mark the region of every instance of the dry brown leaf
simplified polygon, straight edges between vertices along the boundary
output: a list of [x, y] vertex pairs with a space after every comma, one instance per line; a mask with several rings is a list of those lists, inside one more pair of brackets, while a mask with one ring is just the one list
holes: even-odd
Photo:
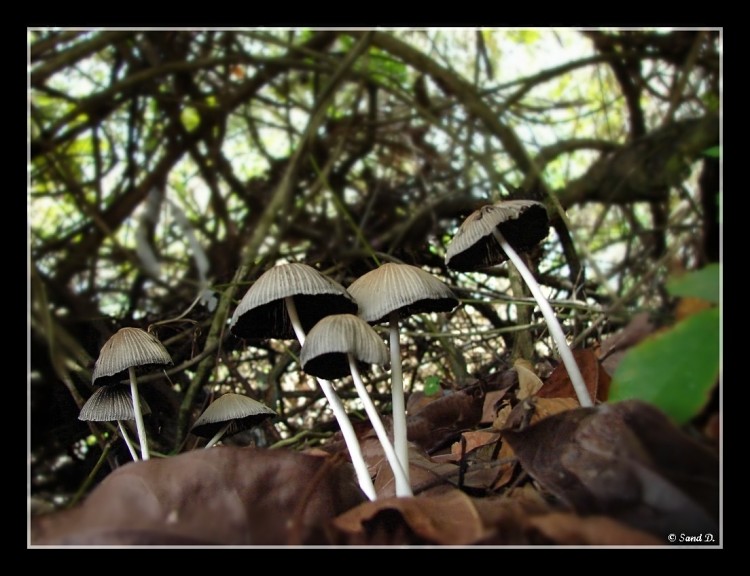
[[434, 394], [428, 395], [421, 391], [416, 391], [410, 394], [407, 400], [406, 410], [408, 414], [413, 414], [424, 408], [424, 407], [445, 395], [445, 391], [441, 389]]
[[539, 514], [550, 512], [550, 506], [535, 488], [528, 485], [511, 489], [501, 496], [491, 496], [473, 499], [473, 503], [479, 514], [485, 528], [486, 534], [479, 544], [494, 545], [531, 545], [526, 528], [529, 518]]
[[[601, 401], [607, 401], [611, 377], [601, 365], [594, 351], [590, 349], [573, 350], [574, 357], [583, 377], [591, 397]], [[552, 372], [536, 396], [545, 398], [578, 398], [564, 365], [560, 364]]]
[[407, 433], [409, 441], [420, 447], [428, 454], [449, 444], [462, 432], [476, 426], [481, 419], [484, 396], [481, 386], [475, 385], [452, 393], [443, 395], [414, 413], [410, 413], [407, 418]]
[[479, 424], [489, 424], [495, 421], [498, 414], [498, 410], [500, 409], [500, 404], [505, 395], [506, 395], [507, 389], [504, 390], [492, 391], [487, 392], [484, 399], [482, 416]]
[[542, 380], [537, 376], [531, 363], [524, 359], [520, 358], [515, 360], [514, 367], [518, 374], [519, 386], [516, 397], [520, 400], [533, 396], [542, 388], [543, 384]]
[[527, 524], [527, 531], [537, 531], [553, 544], [568, 545], [633, 546], [662, 545], [668, 544], [666, 539], [632, 528], [611, 518], [603, 516], [592, 516], [582, 517], [572, 513], [557, 512], [548, 514], [535, 516], [528, 519]]
[[505, 428], [508, 419], [512, 411], [510, 404], [507, 404], [498, 411], [497, 416], [493, 422], [492, 427], [497, 430], [501, 430]]
[[536, 398], [534, 404], [535, 409], [531, 419], [532, 424], [542, 419], [564, 411], [575, 409], [581, 407], [576, 398], [543, 398]]
[[707, 309], [713, 306], [713, 303], [703, 299], [694, 297], [683, 297], [679, 299], [675, 308], [675, 322], [678, 322], [692, 315]]
[[716, 532], [718, 517], [718, 457], [711, 450], [695, 441], [678, 428], [662, 413], [652, 406], [638, 401], [631, 400], [617, 403], [565, 411], [542, 419], [522, 429], [508, 429], [503, 432], [503, 439], [511, 445], [524, 469], [550, 493], [582, 515], [603, 514], [659, 536], [673, 532]]
[[[410, 444], [409, 449], [410, 479], [412, 490], [415, 494], [423, 494], [430, 490], [443, 487], [447, 485], [452, 486], [451, 479], [454, 483], [458, 468], [454, 463], [443, 459], [433, 459], [416, 447]], [[396, 496], [395, 489], [395, 480], [391, 469], [385, 459], [380, 466], [374, 479], [374, 485], [378, 498], [391, 498]]]
[[460, 460], [463, 454], [468, 454], [480, 447], [496, 443], [500, 436], [498, 432], [476, 431], [462, 433], [462, 437], [466, 440], [464, 449], [461, 442], [454, 443], [451, 448], [451, 453], [456, 461]]
[[183, 544], [236, 545], [325, 544], [325, 522], [366, 499], [356, 483], [352, 467], [340, 456], [314, 456], [294, 451], [228, 447], [215, 447], [208, 450], [196, 450], [168, 458], [134, 462], [117, 469], [104, 479], [79, 506], [73, 509], [38, 517], [32, 531], [32, 543], [36, 545], [131, 545], [160, 545]]
[[510, 444], [506, 442], [502, 442], [497, 458], [500, 463], [498, 471], [498, 475], [492, 487], [492, 489], [497, 491], [507, 485], [513, 477], [517, 462], [517, 458]]
[[[346, 535], [364, 537], [368, 530], [373, 530], [373, 524], [377, 524], [379, 515], [384, 511], [393, 510], [398, 511], [398, 518], [422, 541], [417, 543], [448, 545], [466, 545], [471, 544], [481, 538], [484, 532], [481, 519], [469, 496], [458, 490], [454, 489], [439, 495], [408, 498], [389, 498], [365, 503], [345, 512], [333, 520], [333, 527]], [[387, 520], [394, 522], [394, 515], [389, 515]], [[407, 544], [416, 542], [403, 542]]]

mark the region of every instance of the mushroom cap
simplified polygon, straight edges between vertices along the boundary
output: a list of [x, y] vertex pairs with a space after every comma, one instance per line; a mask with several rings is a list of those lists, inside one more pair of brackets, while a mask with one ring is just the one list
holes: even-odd
[[515, 251], [520, 253], [527, 252], [539, 244], [547, 237], [549, 230], [549, 218], [544, 204], [530, 200], [507, 200], [484, 206], [467, 217], [447, 247], [445, 261], [449, 268], [460, 271], [473, 271], [503, 263], [509, 258], [491, 233], [496, 227]]
[[327, 379], [334, 379], [344, 377], [351, 373], [347, 355], [351, 353], [356, 360], [362, 363], [385, 365], [389, 360], [388, 351], [382, 339], [369, 324], [362, 319], [351, 314], [340, 314], [326, 317], [319, 321], [310, 331], [300, 352], [300, 360], [304, 371], [314, 376]]
[[359, 306], [359, 316], [368, 323], [375, 324], [388, 321], [391, 312], [398, 311], [401, 317], [426, 312], [447, 312], [452, 310], [458, 305], [459, 301], [448, 286], [436, 277], [418, 267], [406, 264], [385, 263], [379, 267], [366, 273], [351, 284], [348, 290]]
[[[130, 387], [125, 385], [117, 384], [111, 384], [97, 388], [83, 406], [77, 419], [84, 421], [101, 421], [134, 420], [135, 415]], [[151, 409], [142, 397], [140, 401], [142, 414], [149, 414]]]
[[155, 365], [172, 365], [172, 360], [168, 352], [161, 342], [153, 335], [141, 329], [132, 327], [124, 327], [117, 331], [104, 345], [96, 362], [92, 376], [92, 384], [97, 385], [108, 384], [118, 382], [123, 378], [123, 373], [131, 367], [143, 367]]
[[285, 304], [285, 297], [293, 297], [303, 329], [307, 332], [322, 318], [331, 314], [356, 313], [358, 305], [344, 287], [308, 265], [300, 263], [289, 263], [273, 267], [259, 277], [242, 298], [231, 319], [230, 330], [237, 337], [249, 339], [292, 339], [296, 338]]
[[251, 428], [278, 414], [267, 406], [245, 395], [233, 393], [227, 393], [217, 399], [208, 406], [192, 426], [191, 431], [194, 435], [211, 439], [226, 423], [231, 421], [231, 424], [223, 436], [227, 437]]

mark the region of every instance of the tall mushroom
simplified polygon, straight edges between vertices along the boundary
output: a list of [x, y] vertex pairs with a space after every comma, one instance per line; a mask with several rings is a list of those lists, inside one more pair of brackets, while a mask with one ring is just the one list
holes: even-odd
[[[116, 421], [121, 435], [134, 461], [138, 461], [139, 457], [124, 426], [123, 421], [135, 419], [135, 411], [129, 388], [120, 384], [109, 384], [98, 387], [81, 408], [78, 419], [82, 421], [110, 422]], [[145, 400], [141, 400], [142, 415], [150, 414], [150, 409]]]
[[414, 314], [429, 312], [447, 312], [452, 310], [459, 304], [458, 300], [447, 285], [431, 274], [415, 266], [404, 264], [386, 263], [366, 273], [351, 284], [347, 290], [359, 305], [359, 317], [371, 324], [389, 322], [393, 419], [393, 428], [395, 451], [404, 470], [406, 479], [406, 484], [396, 476], [396, 496], [407, 496], [412, 493], [409, 481], [409, 466], [406, 415], [399, 336], [399, 323], [401, 318]]
[[167, 350], [155, 336], [141, 329], [132, 327], [124, 327], [119, 330], [105, 343], [95, 364], [92, 379], [92, 385], [114, 384], [125, 378], [126, 373], [129, 380], [134, 412], [141, 450], [142, 459], [147, 461], [150, 457], [142, 411], [139, 398], [136, 367], [140, 371], [148, 370], [155, 365], [172, 365], [172, 360]]
[[212, 402], [195, 422], [191, 429], [191, 433], [209, 440], [204, 448], [210, 448], [222, 438], [229, 437], [242, 431], [250, 429], [275, 416], [276, 412], [264, 404], [244, 395], [235, 393], [227, 393]]
[[549, 219], [544, 203], [528, 200], [507, 200], [484, 206], [471, 214], [461, 225], [458, 231], [447, 247], [445, 261], [447, 266], [458, 271], [475, 271], [501, 264], [507, 259], [511, 260], [529, 288], [545, 319], [549, 330], [568, 373], [581, 406], [587, 407], [593, 404], [583, 378], [557, 319], [549, 303], [542, 293], [538, 283], [519, 255], [535, 247], [549, 234]]
[[[384, 365], [388, 362], [388, 351], [382, 340], [369, 324], [360, 318], [351, 314], [341, 314], [326, 317], [316, 324], [309, 333], [300, 354], [303, 370], [309, 374], [330, 380], [344, 377], [351, 374], [358, 394], [384, 451], [395, 478], [400, 478], [400, 483], [409, 487], [409, 481], [390, 440], [376, 408], [362, 380], [358, 365], [360, 363]], [[413, 495], [409, 489], [409, 493], [404, 495]]]
[[[289, 263], [276, 266], [263, 273], [243, 296], [232, 317], [229, 330], [237, 337], [253, 340], [273, 338], [292, 339], [296, 336], [300, 345], [304, 345], [307, 333], [320, 319], [333, 314], [352, 314], [357, 312], [357, 304], [343, 286], [328, 278], [310, 266], [300, 263]], [[370, 500], [376, 500], [376, 493], [355, 432], [342, 403], [328, 380], [317, 378], [318, 382], [329, 404], [338, 423], [352, 460], [360, 486]]]

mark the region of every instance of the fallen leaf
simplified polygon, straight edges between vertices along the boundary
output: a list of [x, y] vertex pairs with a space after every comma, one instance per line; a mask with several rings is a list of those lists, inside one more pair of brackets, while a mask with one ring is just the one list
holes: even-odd
[[510, 404], [506, 404], [498, 411], [497, 416], [493, 422], [492, 427], [497, 430], [501, 430], [505, 428], [508, 419], [512, 411]]
[[482, 415], [479, 424], [489, 424], [495, 421], [502, 400], [505, 396], [507, 390], [500, 390], [498, 391], [491, 391], [486, 393], [484, 399]]
[[407, 418], [407, 431], [408, 439], [429, 454], [436, 450], [448, 445], [458, 437], [460, 433], [476, 426], [481, 418], [484, 399], [484, 393], [480, 385], [474, 385], [452, 393], [443, 395], [414, 413], [410, 413]]
[[[571, 513], [558, 512], [535, 516], [528, 519], [526, 531], [531, 532], [538, 532], [549, 543], [563, 545], [635, 546], [664, 545], [668, 543], [666, 537], [660, 538], [646, 532], [634, 529], [620, 522], [604, 516], [591, 516], [583, 517]], [[531, 538], [536, 541], [536, 537]]]
[[581, 515], [606, 515], [662, 538], [667, 533], [699, 533], [712, 532], [718, 536], [718, 455], [683, 433], [662, 412], [647, 404], [636, 400], [565, 411], [543, 419], [520, 430], [504, 430], [503, 437], [512, 447], [524, 469], [546, 490]]
[[[342, 543], [371, 542], [373, 533], [383, 529], [382, 524], [392, 524], [386, 529], [392, 533], [401, 534], [402, 538], [408, 537], [410, 541], [390, 542], [390, 544], [419, 544], [464, 545], [471, 544], [483, 536], [483, 527], [481, 519], [469, 496], [458, 490], [454, 489], [439, 495], [408, 498], [390, 498], [364, 503], [340, 515], [333, 520], [333, 527], [341, 533], [337, 539]], [[400, 531], [393, 527], [394, 523], [403, 525]], [[397, 514], [383, 514], [394, 510]]]
[[519, 386], [516, 396], [519, 400], [533, 396], [542, 388], [543, 384], [542, 380], [537, 376], [530, 362], [521, 358], [515, 360], [514, 364], [514, 368], [518, 374]]
[[451, 453], [456, 461], [460, 460], [463, 454], [468, 454], [481, 447], [496, 443], [500, 436], [498, 432], [472, 431], [461, 434], [465, 441], [465, 447], [462, 448], [462, 443], [458, 442], [454, 443], [451, 448]]
[[[580, 370], [587, 388], [592, 398], [602, 401], [607, 401], [611, 377], [602, 366], [594, 351], [590, 349], [579, 349], [573, 351], [574, 358]], [[545, 380], [544, 385], [536, 396], [550, 398], [578, 398], [563, 363], [555, 368], [550, 376]]]
[[325, 522], [366, 499], [356, 483], [352, 467], [340, 456], [314, 456], [293, 451], [229, 447], [216, 447], [188, 452], [173, 457], [129, 463], [111, 473], [76, 508], [35, 517], [32, 532], [32, 545], [171, 545], [175, 544], [246, 545], [325, 544]]
[[[458, 469], [455, 463], [442, 461], [440, 459], [434, 460], [414, 445], [409, 445], [409, 463], [410, 481], [413, 493], [422, 494], [434, 489], [452, 485], [451, 480], [455, 483], [455, 478]], [[384, 458], [374, 479], [374, 485], [378, 498], [390, 498], [396, 496], [395, 481], [392, 470]]]

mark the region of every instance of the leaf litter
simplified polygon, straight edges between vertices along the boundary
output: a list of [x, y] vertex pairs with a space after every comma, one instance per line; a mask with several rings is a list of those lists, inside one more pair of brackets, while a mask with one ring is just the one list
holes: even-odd
[[[505, 545], [642, 546], [667, 545], [668, 533], [711, 534], [719, 545], [720, 493], [718, 443], [677, 425], [652, 405], [636, 400], [606, 403], [610, 376], [592, 350], [574, 352], [597, 406], [581, 409], [564, 370], [558, 367], [542, 381], [529, 365], [518, 364], [494, 379], [480, 380], [458, 390], [442, 389], [439, 394], [414, 399], [409, 406], [410, 469], [414, 498], [396, 498], [393, 476], [374, 433], [365, 422], [355, 427], [379, 498], [371, 503], [360, 490], [343, 442], [332, 442], [314, 450], [219, 447], [182, 453], [172, 457], [130, 463], [110, 473], [77, 507], [31, 518], [31, 545], [274, 546], [278, 545], [371, 546], [501, 546]], [[382, 418], [390, 434], [391, 418]]]

